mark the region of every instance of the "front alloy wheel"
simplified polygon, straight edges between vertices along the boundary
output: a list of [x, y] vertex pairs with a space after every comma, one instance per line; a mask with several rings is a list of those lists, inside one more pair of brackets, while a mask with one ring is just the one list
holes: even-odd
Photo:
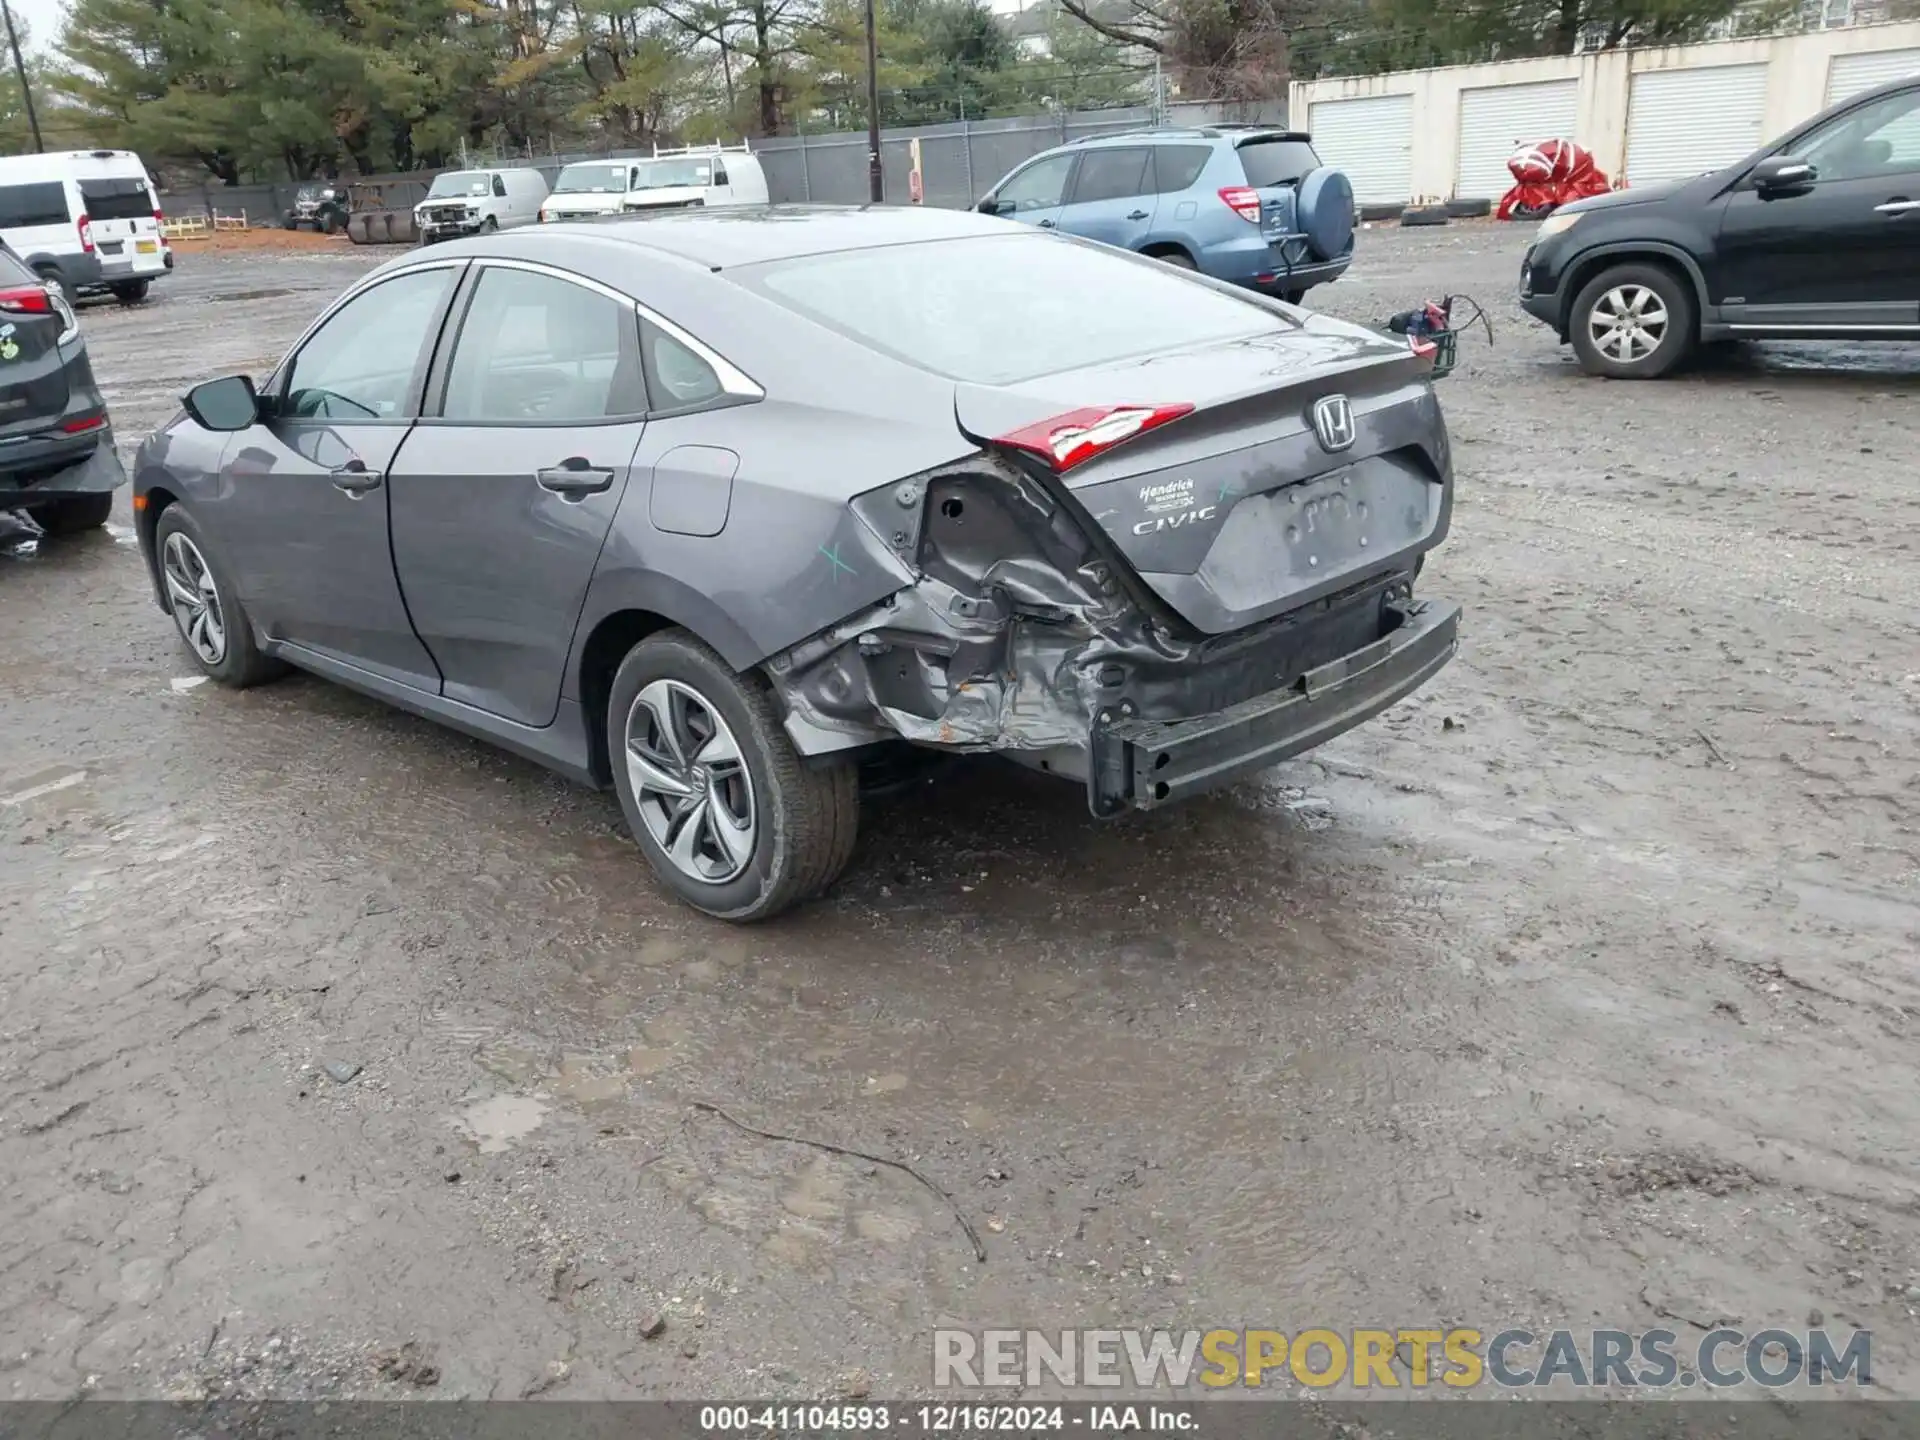
[[173, 613], [183, 637], [199, 659], [210, 668], [220, 667], [227, 654], [227, 622], [216, 582], [201, 551], [183, 531], [175, 531], [167, 536], [162, 551], [163, 573]]
[[1666, 336], [1671, 316], [1658, 295], [1647, 286], [1623, 283], [1604, 292], [1589, 313], [1588, 324], [1595, 349], [1608, 358], [1627, 366], [1643, 362], [1657, 350]]
[[702, 884], [722, 885], [738, 877], [753, 857], [758, 832], [754, 786], [733, 731], [711, 702], [690, 686], [673, 679], [657, 679], [643, 687], [627, 712], [625, 757], [628, 776], [643, 821], [659, 849], [681, 873]]

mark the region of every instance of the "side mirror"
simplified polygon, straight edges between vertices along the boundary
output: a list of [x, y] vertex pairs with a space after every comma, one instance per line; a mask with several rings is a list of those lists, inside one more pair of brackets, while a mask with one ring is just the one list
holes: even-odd
[[981, 200], [975, 208], [980, 213], [997, 216], [1003, 213], [1001, 203], [994, 197], [990, 195]]
[[1796, 191], [1811, 185], [1817, 178], [1817, 168], [1800, 158], [1789, 156], [1772, 156], [1760, 162], [1750, 174], [1754, 188], [1761, 193], [1783, 193]]
[[183, 398], [183, 403], [190, 416], [205, 429], [216, 432], [239, 432], [258, 422], [260, 405], [251, 377], [231, 376], [204, 383], [193, 388]]

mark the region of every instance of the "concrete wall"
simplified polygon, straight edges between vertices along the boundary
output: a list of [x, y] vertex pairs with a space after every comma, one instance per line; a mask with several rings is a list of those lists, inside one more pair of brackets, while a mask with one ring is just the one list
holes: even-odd
[[1762, 135], [1774, 137], [1824, 109], [1829, 63], [1836, 54], [1920, 48], [1920, 21], [1825, 30], [1796, 36], [1735, 40], [1696, 45], [1596, 52], [1579, 55], [1298, 82], [1290, 87], [1289, 112], [1296, 126], [1310, 127], [1312, 104], [1332, 100], [1403, 94], [1413, 96], [1412, 171], [1413, 200], [1451, 198], [1457, 168], [1462, 90], [1574, 78], [1580, 83], [1577, 131], [1570, 138], [1590, 150], [1602, 171], [1616, 180], [1624, 171], [1629, 100], [1633, 75], [1642, 71], [1766, 63], [1769, 69]]

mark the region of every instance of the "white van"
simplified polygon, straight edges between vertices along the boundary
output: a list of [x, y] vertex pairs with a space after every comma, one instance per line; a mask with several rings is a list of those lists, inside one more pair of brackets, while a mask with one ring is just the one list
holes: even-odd
[[535, 223], [549, 190], [541, 171], [531, 168], [482, 168], [448, 172], [435, 178], [425, 199], [415, 207], [415, 217], [422, 243]]
[[767, 203], [770, 194], [762, 164], [744, 142], [736, 147], [712, 146], [659, 149], [650, 157], [580, 161], [561, 170], [539, 218], [544, 222], [575, 220], [616, 213], [642, 213], [661, 209]]
[[109, 291], [125, 305], [145, 299], [151, 280], [174, 268], [174, 255], [161, 230], [162, 212], [146, 167], [135, 152], [102, 149], [0, 157], [0, 236], [31, 269], [60, 285], [70, 299], [82, 293]]

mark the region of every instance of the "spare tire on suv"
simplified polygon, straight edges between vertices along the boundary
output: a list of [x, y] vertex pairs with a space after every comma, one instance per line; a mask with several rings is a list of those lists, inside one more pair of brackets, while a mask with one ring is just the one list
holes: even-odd
[[1345, 254], [1352, 242], [1356, 212], [1352, 187], [1348, 177], [1340, 170], [1323, 166], [1308, 173], [1298, 187], [1296, 220], [1300, 231], [1306, 235], [1312, 252], [1319, 260], [1333, 260]]

